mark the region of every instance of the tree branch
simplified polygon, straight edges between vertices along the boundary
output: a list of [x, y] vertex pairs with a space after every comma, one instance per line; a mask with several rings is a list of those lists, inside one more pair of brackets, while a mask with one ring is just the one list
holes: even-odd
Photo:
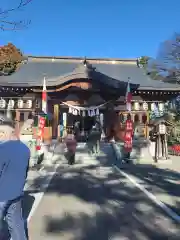
[[27, 27], [30, 23], [30, 21], [21, 21], [23, 20], [18, 21], [4, 20], [8, 18], [10, 13], [16, 11], [17, 11], [29, 4], [33, 0], [20, 0], [19, 4], [16, 7], [3, 10], [0, 10], [0, 30], [7, 31], [12, 31], [21, 30]]

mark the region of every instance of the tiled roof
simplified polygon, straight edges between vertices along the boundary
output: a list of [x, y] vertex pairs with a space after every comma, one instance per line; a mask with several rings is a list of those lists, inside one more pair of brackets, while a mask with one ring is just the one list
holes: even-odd
[[[75, 78], [86, 78], [86, 73], [80, 65], [82, 62], [83, 58], [43, 58], [29, 57], [28, 62], [22, 65], [18, 71], [9, 76], [0, 76], [0, 85], [13, 86], [42, 86], [43, 77], [46, 76], [47, 82], [47, 86], [52, 86], [59, 85], [69, 80], [70, 75], [72, 79]], [[151, 80], [145, 73], [142, 68], [138, 68], [135, 60], [106, 59], [87, 59], [87, 61], [91, 63], [93, 67], [95, 67], [97, 73], [100, 78], [106, 74], [108, 81], [113, 81], [116, 86], [117, 81], [127, 82], [130, 77], [130, 83], [140, 85], [138, 89], [161, 90], [166, 90], [177, 89], [177, 86], [174, 84], [166, 83], [159, 81]]]

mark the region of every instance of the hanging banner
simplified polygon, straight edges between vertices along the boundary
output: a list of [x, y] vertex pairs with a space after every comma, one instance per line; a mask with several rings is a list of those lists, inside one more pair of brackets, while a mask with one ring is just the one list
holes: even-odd
[[127, 131], [126, 133], [125, 131], [124, 140], [124, 151], [127, 153], [132, 151], [132, 133]]
[[74, 115], [88, 116], [92, 116], [91, 117], [99, 115], [99, 111], [100, 107], [101, 107], [109, 103], [110, 101], [107, 102], [102, 104], [101, 105], [88, 107], [75, 106], [65, 103], [67, 102], [62, 102], [63, 104], [68, 106], [69, 108], [69, 113], [73, 114]]
[[38, 127], [37, 142], [36, 146], [36, 150], [41, 150], [41, 145], [43, 137], [45, 124], [46, 120], [45, 118], [40, 116], [39, 118]]
[[132, 151], [132, 144], [133, 128], [133, 124], [132, 120], [126, 120], [125, 125], [124, 141], [124, 151], [127, 153]]
[[128, 132], [133, 132], [133, 124], [132, 120], [126, 120], [125, 125], [125, 131]]

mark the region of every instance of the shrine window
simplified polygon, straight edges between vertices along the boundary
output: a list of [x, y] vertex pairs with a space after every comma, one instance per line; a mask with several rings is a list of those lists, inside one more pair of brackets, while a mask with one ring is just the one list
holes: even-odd
[[147, 115], [143, 115], [142, 118], [142, 123], [145, 124], [147, 123]]
[[121, 113], [119, 116], [120, 123], [124, 123], [125, 119], [124, 120], [124, 115]]
[[20, 112], [20, 122], [24, 122], [24, 113], [22, 112]]
[[131, 120], [132, 118], [131, 119], [131, 115], [130, 112], [127, 116], [127, 120]]
[[135, 114], [134, 118], [134, 122], [137, 123], [140, 121], [139, 116], [138, 114]]

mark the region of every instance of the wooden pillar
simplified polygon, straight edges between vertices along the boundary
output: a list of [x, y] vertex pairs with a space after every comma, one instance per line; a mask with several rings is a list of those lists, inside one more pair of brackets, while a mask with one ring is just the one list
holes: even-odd
[[29, 113], [30, 112], [26, 111], [24, 113], [24, 122], [28, 120]]
[[20, 138], [20, 111], [16, 109], [15, 124], [15, 134], [18, 139]]
[[59, 104], [54, 104], [53, 107], [53, 127], [52, 132], [53, 138], [57, 138], [58, 136], [58, 132], [59, 118]]

